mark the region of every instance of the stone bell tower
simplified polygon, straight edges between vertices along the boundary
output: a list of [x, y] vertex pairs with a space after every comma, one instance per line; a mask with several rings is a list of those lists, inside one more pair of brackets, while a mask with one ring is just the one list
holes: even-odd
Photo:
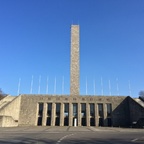
[[71, 58], [70, 73], [70, 96], [78, 96], [79, 94], [79, 25], [72, 25], [71, 28]]

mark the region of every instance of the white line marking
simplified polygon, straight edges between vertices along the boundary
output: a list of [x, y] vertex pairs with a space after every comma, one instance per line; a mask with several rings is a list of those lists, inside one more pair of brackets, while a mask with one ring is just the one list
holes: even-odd
[[68, 134], [70, 135], [66, 135], [61, 138], [57, 141], [57, 144], [59, 143], [66, 138], [71, 136], [75, 134]]
[[138, 139], [139, 138], [136, 138], [130, 141], [134, 142], [138, 140]]

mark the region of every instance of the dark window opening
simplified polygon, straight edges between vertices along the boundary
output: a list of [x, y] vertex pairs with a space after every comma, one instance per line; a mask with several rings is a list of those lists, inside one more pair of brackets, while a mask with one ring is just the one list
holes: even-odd
[[111, 104], [107, 104], [107, 116], [110, 117], [112, 112], [112, 105]]
[[38, 117], [38, 121], [37, 125], [40, 126], [42, 126], [42, 117]]
[[92, 102], [90, 105], [90, 116], [94, 117], [95, 115], [95, 107], [93, 106], [95, 106]]
[[103, 118], [99, 118], [99, 126], [103, 126]]
[[64, 105], [64, 117], [68, 117], [69, 115], [69, 105], [70, 104], [66, 103]]
[[86, 126], [86, 118], [82, 118], [81, 120], [81, 124], [82, 126]]
[[70, 118], [66, 117], [64, 119], [64, 126], [69, 126], [69, 119]]
[[60, 117], [56, 117], [55, 122], [55, 126], [60, 126]]
[[95, 126], [95, 118], [90, 118], [90, 126]]
[[38, 111], [38, 115], [41, 116], [42, 116], [43, 112], [43, 103], [39, 103]]
[[77, 107], [77, 103], [73, 103], [73, 116], [76, 117], [77, 117], [77, 111], [78, 111]]
[[47, 121], [46, 124], [47, 126], [51, 126], [51, 117], [47, 117]]
[[52, 103], [48, 103], [47, 106], [47, 116], [51, 117], [52, 111]]
[[83, 103], [81, 105], [81, 115], [82, 119], [84, 117], [86, 117], [86, 105], [87, 104]]
[[103, 117], [103, 104], [98, 104], [98, 113], [100, 117]]
[[60, 117], [60, 110], [61, 104], [60, 103], [56, 103], [56, 116]]

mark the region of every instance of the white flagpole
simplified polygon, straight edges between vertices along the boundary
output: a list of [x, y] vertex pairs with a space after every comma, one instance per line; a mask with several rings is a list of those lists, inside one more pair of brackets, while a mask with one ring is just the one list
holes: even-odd
[[19, 95], [20, 90], [21, 78], [19, 78], [18, 87], [17, 95]]
[[94, 90], [94, 96], [95, 94], [95, 80], [93, 80]]
[[49, 77], [47, 77], [47, 81], [46, 88], [46, 94], [48, 94], [48, 83]]
[[101, 76], [101, 94], [103, 97], [103, 80]]
[[64, 77], [63, 75], [62, 84], [62, 94], [64, 94]]
[[54, 88], [54, 94], [56, 94], [56, 78], [55, 76]]
[[117, 91], [117, 95], [119, 96], [119, 87], [118, 82], [118, 78], [116, 78]]
[[41, 78], [41, 74], [39, 77], [39, 83], [38, 94], [40, 94], [40, 88]]
[[87, 76], [86, 78], [86, 96], [87, 94]]
[[111, 97], [111, 84], [109, 79], [109, 94]]
[[130, 79], [129, 82], [129, 94], [131, 97], [131, 88]]
[[33, 88], [33, 74], [32, 76], [31, 83], [30, 94], [32, 94]]

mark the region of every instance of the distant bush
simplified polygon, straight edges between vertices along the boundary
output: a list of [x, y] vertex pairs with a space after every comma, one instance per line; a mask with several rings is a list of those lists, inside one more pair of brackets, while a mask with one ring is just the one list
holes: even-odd
[[140, 91], [139, 94], [139, 98], [144, 101], [144, 91]]
[[7, 94], [3, 93], [3, 92], [0, 88], [0, 100], [4, 98]]

